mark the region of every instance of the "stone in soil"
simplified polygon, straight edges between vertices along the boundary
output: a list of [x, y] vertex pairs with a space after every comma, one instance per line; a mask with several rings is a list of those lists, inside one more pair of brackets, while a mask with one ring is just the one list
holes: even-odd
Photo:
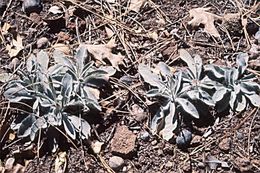
[[38, 39], [36, 45], [37, 43], [37, 47], [38, 49], [45, 48], [48, 46], [48, 42], [49, 42], [47, 38], [45, 37], [41, 37], [43, 38]]
[[192, 134], [189, 130], [185, 129], [183, 129], [177, 137], [176, 139], [176, 143], [179, 148], [184, 149], [185, 149], [189, 146], [192, 139]]
[[24, 0], [23, 3], [23, 9], [25, 13], [29, 14], [33, 12], [39, 13], [42, 9], [42, 4], [41, 0]]
[[220, 145], [218, 145], [221, 150], [225, 152], [228, 152], [230, 150], [231, 144], [231, 139], [229, 138], [225, 138], [218, 144]]
[[129, 127], [122, 125], [124, 126], [121, 126], [117, 127], [115, 134], [112, 140], [111, 141], [111, 152], [117, 155], [121, 156], [125, 158], [127, 158], [131, 157], [135, 150], [136, 135], [127, 128]]
[[119, 170], [123, 167], [124, 163], [124, 159], [123, 159], [120, 157], [116, 156], [112, 156], [109, 160], [109, 166], [114, 170]]
[[246, 158], [237, 157], [234, 162], [236, 169], [238, 169], [241, 173], [252, 172], [252, 168], [253, 168], [251, 164], [250, 160], [249, 160]]

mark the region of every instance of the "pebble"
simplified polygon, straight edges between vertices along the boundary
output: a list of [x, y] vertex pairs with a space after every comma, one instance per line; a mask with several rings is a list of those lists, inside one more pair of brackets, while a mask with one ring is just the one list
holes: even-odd
[[158, 152], [158, 153], [159, 156], [163, 156], [164, 152], [163, 154], [163, 150], [159, 149]]
[[231, 139], [229, 138], [225, 138], [218, 144], [220, 145], [218, 145], [221, 150], [227, 152], [230, 150], [231, 146]]
[[39, 13], [42, 9], [42, 4], [41, 0], [24, 0], [23, 3], [23, 9], [25, 13], [29, 14], [33, 12], [35, 12]]
[[152, 144], [153, 146], [157, 144], [157, 141], [155, 140], [151, 142], [151, 146]]
[[202, 169], [205, 168], [205, 164], [203, 162], [199, 162], [198, 164], [198, 168]]
[[150, 137], [149, 133], [146, 131], [145, 131], [140, 134], [140, 138], [144, 141], [149, 141]]
[[176, 139], [176, 143], [179, 148], [183, 148], [184, 149], [188, 147], [189, 146], [192, 139], [192, 135], [191, 131], [187, 130], [188, 129], [183, 129], [177, 137]]
[[120, 158], [122, 157], [116, 156], [112, 156], [109, 160], [109, 166], [114, 170], [118, 170], [122, 168], [124, 164], [124, 159]]
[[47, 48], [45, 47], [48, 46], [49, 40], [45, 37], [41, 37], [43, 38], [38, 39], [36, 45], [37, 43], [37, 48], [39, 49], [43, 48]]
[[173, 162], [169, 161], [165, 164], [165, 167], [169, 168], [173, 167]]

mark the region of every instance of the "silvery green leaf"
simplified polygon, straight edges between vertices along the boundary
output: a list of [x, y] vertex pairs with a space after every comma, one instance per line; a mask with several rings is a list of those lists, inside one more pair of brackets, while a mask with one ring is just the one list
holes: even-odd
[[247, 67], [248, 65], [248, 61], [249, 57], [247, 53], [239, 53], [237, 57], [236, 62], [238, 66], [238, 69], [239, 75], [242, 75]]
[[72, 71], [73, 72], [77, 71], [76, 70], [72, 61], [68, 59], [69, 58], [65, 56], [64, 53], [63, 53], [60, 51], [55, 49], [53, 53], [53, 57], [55, 62], [59, 65], [66, 67]]
[[250, 74], [244, 74], [242, 79], [239, 80], [242, 82], [251, 82], [257, 79], [255, 75], [252, 73], [248, 73]]
[[255, 82], [251, 82], [249, 81], [247, 82], [243, 82], [240, 84], [241, 88], [242, 91], [247, 94], [252, 94], [260, 92], [260, 85]]
[[237, 97], [237, 101], [236, 110], [237, 112], [241, 112], [241, 111], [245, 110], [247, 102], [246, 103], [246, 99], [244, 95], [240, 94], [238, 94]]
[[164, 112], [168, 110], [165, 109], [169, 109], [169, 104], [167, 104], [162, 106], [161, 106], [152, 119], [150, 127], [153, 133], [158, 133], [162, 128], [164, 122], [162, 121], [165, 115]]
[[29, 115], [22, 121], [17, 133], [18, 137], [22, 137], [21, 138], [29, 136], [31, 131], [31, 128], [33, 124], [36, 120], [35, 116], [32, 114]]
[[199, 91], [197, 90], [189, 90], [191, 91], [187, 91], [186, 93], [191, 100], [194, 100], [199, 99]]
[[63, 97], [62, 101], [63, 105], [67, 105], [65, 104], [68, 103], [72, 93], [73, 87], [73, 82], [72, 77], [71, 75], [67, 73], [68, 74], [65, 74], [62, 80], [62, 85], [61, 94]]
[[196, 68], [196, 78], [199, 79], [200, 79], [201, 74], [202, 72], [202, 67], [203, 69], [202, 65], [203, 66], [201, 57], [199, 55], [195, 55], [194, 60]]
[[76, 133], [73, 125], [69, 119], [68, 119], [67, 115], [63, 115], [63, 125], [66, 132], [74, 141], [76, 138]]
[[160, 71], [161, 74], [166, 77], [167, 76], [172, 76], [172, 73], [169, 67], [163, 62], [159, 62], [157, 66]]
[[27, 59], [26, 64], [27, 71], [31, 72], [33, 68], [34, 64], [35, 66], [36, 59], [35, 55], [31, 54]]
[[224, 68], [218, 66], [212, 65], [205, 65], [204, 67], [205, 71], [211, 72], [214, 76], [215, 77], [219, 79], [220, 79], [224, 78], [225, 70]]
[[72, 115], [73, 116], [68, 116], [68, 117], [73, 125], [80, 134], [80, 136], [83, 138], [81, 139], [86, 139], [90, 136], [90, 132], [91, 128], [88, 122], [85, 120], [76, 116]]
[[252, 105], [256, 107], [260, 107], [260, 96], [257, 94], [253, 94], [249, 95], [245, 95], [250, 101]]
[[176, 102], [180, 103], [179, 104], [183, 109], [183, 110], [195, 118], [199, 119], [197, 118], [199, 118], [199, 114], [196, 108], [191, 102], [186, 99], [182, 98], [176, 98]]
[[36, 135], [38, 131], [38, 130], [42, 129], [47, 128], [47, 122], [44, 117], [39, 117], [33, 124], [31, 128], [30, 137], [31, 141], [32, 141], [34, 140]]
[[59, 64], [54, 64], [54, 65], [48, 68], [48, 72], [47, 73], [52, 76], [56, 76], [60, 73], [64, 73], [67, 72], [63, 70], [67, 68], [64, 68], [64, 66], [62, 66]]
[[101, 111], [101, 106], [98, 104], [99, 103], [94, 100], [87, 98], [83, 99], [85, 100], [85, 105], [90, 108], [96, 110]]
[[116, 69], [114, 67], [110, 66], [102, 66], [97, 69], [100, 70], [101, 70], [106, 72], [108, 76], [112, 76], [116, 73]]
[[86, 84], [88, 86], [95, 87], [99, 87], [103, 85], [103, 84], [107, 82], [107, 78], [105, 77], [107, 74], [108, 73], [102, 70], [96, 70], [94, 71], [93, 71], [87, 74], [83, 80], [84, 80], [84, 84]]
[[79, 44], [79, 47], [75, 56], [76, 62], [77, 70], [79, 73], [80, 74], [83, 70], [84, 65], [85, 61], [86, 57], [87, 59], [88, 53], [87, 48], [86, 46], [81, 44], [80, 46]]
[[164, 122], [165, 121], [164, 125], [165, 124], [163, 128], [160, 133], [162, 134], [163, 139], [167, 140], [167, 141], [171, 139], [172, 138], [174, 134], [173, 131], [177, 128], [178, 122], [175, 116], [175, 108], [176, 110], [175, 103], [173, 102], [169, 102], [169, 112], [166, 116], [165, 114]]
[[141, 64], [138, 67], [138, 71], [146, 83], [150, 84], [152, 86], [156, 87], [161, 88], [163, 87], [163, 83], [162, 82], [159, 78], [159, 76], [151, 72], [151, 71], [147, 65]]
[[237, 97], [237, 94], [234, 92], [229, 93], [231, 94], [230, 97], [229, 104], [232, 110], [235, 110], [235, 106]]
[[236, 85], [236, 84], [232, 87], [234, 88], [234, 92], [237, 94], [239, 94], [239, 93], [241, 90], [241, 86], [240, 85]]
[[54, 112], [52, 111], [51, 111], [46, 115], [47, 119], [47, 122], [53, 126], [58, 126], [59, 122], [58, 118]]
[[215, 104], [213, 100], [212, 99], [212, 98], [207, 92], [200, 89], [199, 90], [199, 99], [203, 102], [209, 106], [215, 106]]
[[31, 95], [29, 90], [28, 90], [19, 84], [16, 85], [18, 86], [14, 86], [7, 89], [4, 93], [5, 98], [6, 98], [11, 102], [20, 102], [22, 100], [33, 100], [34, 98], [35, 97]]
[[218, 102], [222, 100], [224, 97], [226, 93], [227, 95], [228, 91], [225, 87], [220, 87], [219, 89], [218, 87], [212, 98], [214, 102]]
[[196, 76], [196, 67], [195, 62], [193, 58], [191, 56], [186, 50], [182, 49], [179, 50], [180, 56], [180, 57], [188, 66], [191, 71], [192, 71], [193, 77], [194, 79]]
[[180, 90], [181, 89], [182, 77], [182, 72], [180, 72], [182, 71], [178, 72], [176, 76], [176, 80], [174, 81], [175, 83], [174, 91], [175, 89], [174, 94], [177, 95], [177, 94]]
[[41, 51], [37, 53], [36, 60], [37, 62], [41, 67], [42, 72], [46, 74], [48, 69], [49, 60], [49, 56], [47, 52], [43, 50], [41, 50]]

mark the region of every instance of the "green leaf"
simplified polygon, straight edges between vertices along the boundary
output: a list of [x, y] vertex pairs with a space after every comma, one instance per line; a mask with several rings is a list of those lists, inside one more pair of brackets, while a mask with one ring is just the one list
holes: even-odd
[[18, 137], [24, 138], [25, 137], [29, 136], [31, 132], [31, 128], [33, 124], [36, 120], [35, 116], [32, 114], [29, 115], [22, 121], [17, 133]]
[[201, 89], [199, 89], [199, 100], [200, 100], [209, 106], [215, 106], [215, 105], [214, 101], [213, 101], [211, 96], [205, 91], [204, 91]]
[[236, 102], [237, 106], [236, 104], [236, 110], [237, 112], [241, 112], [241, 111], [245, 110], [247, 104], [245, 96], [240, 93], [240, 94], [237, 95], [237, 104]]
[[172, 73], [169, 67], [163, 62], [159, 62], [157, 66], [160, 71], [160, 72], [164, 77], [168, 76], [172, 76]]
[[34, 141], [36, 135], [39, 130], [42, 129], [47, 128], [47, 122], [44, 117], [39, 117], [33, 124], [31, 129], [30, 136], [31, 141]]
[[68, 116], [68, 117], [73, 125], [81, 135], [79, 135], [83, 138], [81, 139], [86, 139], [90, 136], [90, 132], [91, 128], [88, 122], [83, 119], [73, 115], [72, 116]]
[[49, 60], [49, 56], [47, 52], [43, 50], [41, 50], [38, 54], [37, 52], [36, 61], [40, 66], [42, 71], [42, 72], [46, 74], [48, 69]]
[[78, 73], [80, 74], [82, 73], [85, 61], [86, 57], [87, 59], [88, 53], [87, 48], [86, 46], [81, 44], [80, 46], [79, 44], [79, 47], [75, 56], [77, 69]]
[[71, 122], [68, 118], [68, 116], [67, 115], [63, 115], [63, 125], [66, 132], [74, 141], [76, 138], [76, 133], [74, 127]]
[[199, 119], [197, 118], [199, 118], [199, 114], [196, 108], [191, 102], [186, 99], [182, 98], [177, 98], [176, 100], [183, 109], [183, 110], [195, 118]]
[[138, 71], [143, 78], [145, 82], [151, 85], [152, 86], [159, 88], [163, 88], [163, 86], [164, 86], [162, 82], [159, 78], [159, 76], [151, 72], [151, 71], [147, 65], [141, 64], [138, 67]]
[[229, 91], [224, 87], [220, 87], [219, 89], [218, 87], [212, 98], [214, 102], [218, 102], [222, 100], [224, 98], [225, 94], [227, 94]]
[[180, 58], [187, 64], [193, 75], [193, 78], [197, 77], [196, 76], [197, 70], [196, 72], [196, 67], [195, 62], [193, 58], [191, 56], [186, 50], [182, 49], [179, 50], [180, 56]]
[[245, 95], [250, 101], [252, 105], [256, 107], [260, 107], [260, 96], [257, 94], [253, 94], [249, 95]]
[[169, 102], [169, 112], [166, 116], [165, 114], [165, 120], [164, 118], [165, 124], [163, 128], [160, 133], [162, 134], [163, 139], [167, 140], [167, 141], [171, 139], [172, 138], [174, 134], [173, 131], [177, 128], [178, 122], [176, 118], [175, 111], [176, 107], [175, 109], [175, 103], [173, 102]]
[[237, 97], [237, 94], [234, 92], [229, 93], [231, 94], [230, 97], [229, 104], [232, 110], [235, 110], [235, 106]]
[[65, 74], [62, 80], [62, 84], [61, 95], [63, 97], [62, 102], [64, 107], [69, 101], [72, 93], [73, 87], [73, 82], [72, 77], [71, 75], [67, 73], [68, 74]]
[[200, 78], [202, 71], [203, 66], [201, 57], [199, 55], [195, 55], [194, 60], [196, 68], [196, 79], [200, 79]]
[[247, 53], [239, 53], [237, 57], [236, 62], [238, 66], [238, 69], [239, 75], [242, 75], [245, 71], [248, 65], [248, 63], [249, 57]]

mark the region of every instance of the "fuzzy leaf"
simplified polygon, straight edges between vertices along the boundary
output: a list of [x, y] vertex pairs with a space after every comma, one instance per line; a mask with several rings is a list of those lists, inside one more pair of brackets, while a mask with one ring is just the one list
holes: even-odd
[[199, 114], [196, 108], [191, 102], [186, 99], [182, 98], [178, 98], [177, 97], [176, 102], [178, 102], [185, 112], [186, 112], [195, 118], [199, 119], [197, 118], [199, 118]]
[[31, 141], [32, 141], [34, 140], [37, 133], [39, 129], [42, 129], [47, 128], [47, 122], [44, 117], [39, 117], [33, 124], [31, 129], [30, 136]]
[[247, 53], [239, 53], [237, 57], [236, 62], [238, 66], [238, 69], [239, 75], [242, 75], [246, 69], [248, 65], [248, 61], [249, 57]]
[[257, 94], [252, 94], [250, 95], [246, 95], [246, 96], [250, 101], [252, 105], [256, 107], [260, 107], [260, 96]]
[[202, 71], [203, 66], [201, 57], [199, 55], [195, 55], [194, 60], [196, 68], [196, 74], [195, 72], [196, 78], [196, 79], [200, 79], [200, 78]]
[[83, 70], [84, 63], [86, 58], [87, 58], [88, 54], [87, 47], [83, 45], [80, 45], [75, 56], [77, 69], [77, 70], [80, 74]]
[[86, 139], [90, 136], [90, 132], [91, 128], [88, 122], [85, 120], [76, 116], [72, 115], [73, 116], [68, 116], [68, 117], [73, 125], [82, 136], [81, 135], [82, 139]]
[[41, 66], [41, 69], [43, 73], [47, 73], [49, 61], [49, 56], [47, 52], [43, 50], [42, 50], [38, 53], [37, 54], [36, 59], [37, 63]]
[[17, 133], [18, 137], [22, 137], [21, 138], [29, 136], [31, 132], [31, 128], [33, 124], [36, 120], [35, 116], [32, 114], [29, 115], [22, 121]]
[[64, 128], [67, 134], [74, 140], [76, 139], [76, 133], [74, 127], [71, 122], [70, 119], [69, 121], [67, 115], [63, 115], [63, 122]]
[[169, 112], [165, 117], [164, 122], [165, 120], [165, 124], [163, 128], [160, 133], [162, 134], [163, 139], [167, 140], [167, 141], [171, 139], [172, 138], [174, 134], [173, 131], [177, 128], [178, 122], [176, 119], [175, 114], [175, 104], [176, 103], [172, 102], [167, 103], [169, 104]]
[[241, 111], [245, 110], [247, 104], [245, 96], [241, 94], [238, 94], [237, 99], [236, 111], [238, 112], [242, 112]]
[[69, 101], [70, 97], [72, 93], [73, 87], [72, 89], [73, 85], [72, 75], [71, 77], [71, 75], [67, 73], [68, 74], [65, 74], [62, 80], [62, 86], [61, 95], [63, 98], [63, 102], [62, 100], [64, 107]]
[[138, 71], [143, 78], [145, 82], [146, 82], [152, 86], [160, 88], [164, 87], [163, 86], [163, 84], [159, 78], [158, 75], [155, 74], [151, 72], [151, 71], [147, 65], [141, 64], [138, 67]]
[[215, 106], [215, 104], [210, 95], [206, 92], [200, 89], [199, 90], [199, 99], [203, 102], [209, 106]]
[[163, 62], [159, 62], [157, 66], [158, 66], [159, 69], [161, 74], [165, 77], [168, 76], [172, 76], [172, 73], [169, 67]]
[[214, 102], [218, 102], [222, 100], [224, 97], [226, 93], [227, 95], [228, 91], [225, 87], [221, 87], [219, 88], [218, 88], [216, 92], [214, 94], [212, 98]]
[[180, 57], [188, 66], [191, 71], [192, 71], [194, 79], [196, 76], [196, 67], [195, 62], [193, 58], [191, 56], [186, 50], [182, 49], [179, 50], [180, 56]]

